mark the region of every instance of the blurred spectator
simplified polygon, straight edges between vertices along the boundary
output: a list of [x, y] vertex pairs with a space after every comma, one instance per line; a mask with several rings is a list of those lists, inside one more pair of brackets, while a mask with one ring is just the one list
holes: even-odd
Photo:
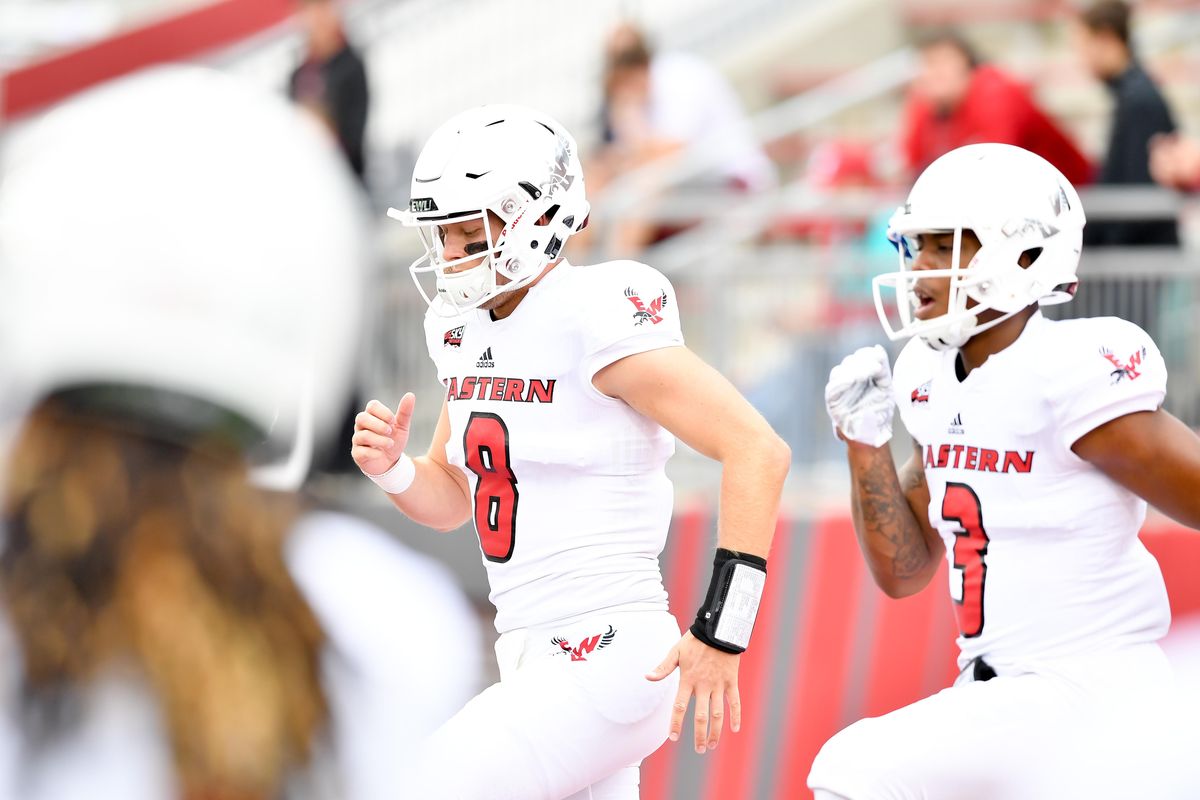
[[337, 7], [338, 0], [300, 0], [299, 19], [306, 37], [306, 50], [303, 62], [292, 73], [289, 84], [289, 97], [312, 112], [333, 132], [353, 172], [362, 181], [365, 175], [364, 138], [369, 102], [367, 79], [363, 61], [347, 39]]
[[[752, 192], [775, 185], [775, 170], [756, 138], [736, 92], [718, 71], [697, 56], [676, 52], [653, 52], [641, 31], [627, 22], [614, 29], [606, 43], [602, 124], [604, 144], [597, 158], [588, 165], [587, 181], [599, 191], [617, 177], [653, 161], [687, 150], [705, 163], [704, 169], [688, 182]], [[619, 250], [627, 254], [636, 252], [670, 230], [627, 218], [617, 237]]]
[[1036, 153], [1052, 163], [1075, 185], [1090, 183], [1093, 168], [1071, 139], [1036, 104], [1029, 89], [993, 65], [981, 64], [972, 47], [956, 32], [938, 32], [919, 42], [920, 69], [910, 91], [905, 114], [902, 144], [909, 171], [915, 176], [938, 157], [958, 147], [973, 143], [994, 142], [1016, 145]]
[[[1155, 135], [1175, 132], [1175, 124], [1162, 95], [1133, 53], [1130, 41], [1130, 7], [1121, 0], [1104, 0], [1083, 12], [1078, 32], [1078, 44], [1085, 64], [1094, 76], [1105, 83], [1115, 102], [1107, 151], [1097, 178], [1099, 185], [1147, 185], [1153, 183], [1150, 171], [1150, 142]], [[1177, 245], [1179, 241], [1176, 219], [1156, 220], [1090, 222], [1085, 230], [1085, 244], [1102, 245]]]
[[1185, 191], [1200, 191], [1200, 142], [1190, 138], [1175, 134], [1164, 134], [1153, 137], [1150, 142], [1150, 172], [1153, 179], [1163, 187]]
[[[333, 797], [370, 800], [403, 796], [405, 755], [474, 692], [480, 661], [477, 620], [446, 575], [357, 519], [311, 510], [295, 490], [304, 476], [311, 443], [329, 428], [348, 390], [368, 258], [353, 185], [329, 143], [290, 106], [218, 72], [171, 66], [115, 82], [66, 104], [8, 140], [0, 172], [0, 347], [4, 467], [0, 475], [0, 798], [27, 800], [286, 800]], [[46, 325], [46, 304], [57, 307], [55, 324]]]
[[[306, 37], [306, 52], [304, 62], [292, 73], [289, 84], [289, 95], [298, 104], [315, 115], [334, 135], [351, 169], [361, 182], [365, 181], [364, 137], [369, 101], [367, 80], [363, 61], [347, 39], [339, 12], [339, 0], [299, 0], [300, 8], [298, 16]], [[317, 469], [332, 473], [358, 473], [343, 443], [353, 432], [353, 418], [361, 404], [356, 392], [347, 400], [338, 429], [341, 435], [330, 438], [331, 448], [318, 454]]]

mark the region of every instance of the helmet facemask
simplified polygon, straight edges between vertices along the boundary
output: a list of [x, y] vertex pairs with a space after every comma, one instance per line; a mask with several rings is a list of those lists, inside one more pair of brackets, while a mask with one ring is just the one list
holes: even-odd
[[[476, 211], [450, 214], [443, 218], [414, 220], [413, 214], [390, 209], [388, 215], [416, 229], [425, 253], [411, 263], [409, 269], [420, 294], [441, 316], [453, 316], [481, 306], [496, 296], [522, 288], [537, 278], [548, 263], [558, 258], [565, 240], [575, 230], [568, 230], [565, 235], [557, 229], [565, 227], [558, 219], [560, 209], [541, 197], [541, 191], [526, 183], [515, 192], [511, 192]], [[484, 236], [484, 249], [449, 261], [445, 259], [441, 229], [442, 225], [468, 223], [480, 221]], [[493, 216], [504, 225], [497, 235], [493, 235]], [[430, 275], [435, 276], [432, 285], [426, 277]], [[455, 268], [478, 262], [466, 269]]]
[[[995, 307], [982, 298], [986, 293], [983, 289], [995, 281], [994, 271], [982, 266], [989, 260], [980, 258], [985, 249], [983, 245], [968, 264], [962, 264], [962, 242], [964, 227], [958, 226], [952, 229], [923, 231], [919, 234], [888, 232], [897, 247], [901, 270], [874, 277], [873, 288], [875, 303], [886, 333], [893, 341], [919, 335], [932, 348], [939, 350], [961, 347], [972, 336], [996, 325], [1014, 315], [1020, 308], [983, 323], [977, 321], [980, 314]], [[914, 270], [913, 265], [917, 253], [916, 236], [954, 233], [950, 268]], [[949, 279], [946, 313], [937, 317], [921, 320], [914, 314], [921, 303], [915, 292], [916, 281]], [[901, 324], [897, 329], [886, 312], [881, 290], [885, 286], [896, 292], [895, 304]]]

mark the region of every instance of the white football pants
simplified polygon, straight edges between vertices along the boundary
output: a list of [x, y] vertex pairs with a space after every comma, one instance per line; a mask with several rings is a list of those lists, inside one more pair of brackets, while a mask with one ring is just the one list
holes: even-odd
[[1003, 671], [988, 682], [973, 682], [968, 673], [953, 687], [884, 716], [859, 720], [830, 739], [818, 754], [807, 781], [818, 797], [834, 796], [858, 800], [1052, 800], [1144, 797], [1169, 800], [1200, 797], [1200, 773], [1196, 765], [1200, 742], [1193, 723], [1185, 727], [1174, 710], [1174, 680], [1168, 663], [1158, 645], [1140, 645], [1100, 654], [1058, 660], [1029, 671]]
[[681, 638], [675, 618], [665, 611], [600, 613], [557, 627], [516, 630], [502, 635], [495, 645], [501, 680], [477, 696], [435, 733], [419, 756], [414, 786], [403, 796], [433, 800], [638, 800], [639, 763], [665, 741], [678, 681], [678, 672], [657, 684], [644, 678]]

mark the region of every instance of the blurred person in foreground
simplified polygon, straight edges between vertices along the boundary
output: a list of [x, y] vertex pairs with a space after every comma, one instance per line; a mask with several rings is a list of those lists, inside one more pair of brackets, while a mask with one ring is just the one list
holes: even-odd
[[[982, 144], [951, 151], [924, 171], [891, 221], [889, 235], [901, 247], [900, 271], [876, 277], [876, 286], [897, 290], [892, 314], [879, 299], [879, 316], [890, 339], [911, 338], [896, 361], [894, 378], [882, 347], [862, 348], [831, 371], [825, 394], [837, 436], [846, 442], [851, 475], [851, 508], [861, 549], [878, 586], [893, 599], [923, 590], [945, 559], [958, 627], [960, 677], [952, 688], [881, 717], [861, 720], [828, 740], [815, 761], [808, 782], [819, 800], [834, 798], [1193, 798], [1200, 795], [1193, 728], [1174, 716], [1174, 677], [1159, 644], [1172, 618], [1160, 567], [1138, 538], [1148, 502], [1186, 525], [1200, 528], [1200, 438], [1162, 408], [1168, 376], [1155, 342], [1137, 326], [1115, 317], [1054, 321], [1042, 317], [1040, 306], [1067, 302], [1074, 294], [1085, 218], [1076, 192], [1058, 170], [1033, 153], [1006, 145]], [[914, 440], [912, 455], [898, 472], [889, 445], [895, 407]]]
[[[1078, 48], [1085, 65], [1094, 77], [1103, 82], [1113, 98], [1114, 105], [1107, 149], [1095, 182], [1102, 186], [1148, 186], [1154, 183], [1150, 169], [1151, 143], [1157, 136], [1174, 133], [1176, 127], [1169, 109], [1161, 93], [1136, 56], [1131, 43], [1131, 8], [1121, 0], [1105, 0], [1092, 6], [1081, 14], [1076, 32]], [[1103, 246], [1179, 245], [1177, 219], [1169, 219], [1117, 220], [1090, 224], [1085, 235], [1085, 244]]]
[[323, 122], [334, 135], [349, 167], [361, 182], [365, 180], [364, 138], [369, 105], [369, 95], [366, 71], [362, 58], [348, 40], [339, 12], [340, 0], [299, 0], [298, 18], [305, 37], [304, 60], [293, 72], [289, 80], [289, 96]]
[[[771, 188], [777, 181], [775, 169], [758, 141], [736, 92], [723, 75], [700, 57], [682, 52], [655, 52], [641, 30], [625, 22], [614, 29], [606, 42], [602, 118], [603, 142], [598, 154], [587, 166], [588, 179], [597, 195], [623, 175], [651, 163], [686, 153], [704, 161], [703, 168], [686, 179], [687, 185], [750, 192]], [[630, 214], [620, 220], [615, 236], [615, 253], [633, 255], [652, 242], [678, 231], [678, 227], [651, 224]]]
[[476, 687], [473, 617], [461, 595], [435, 565], [406, 553], [380, 531], [347, 516], [311, 510], [297, 492], [314, 442], [328, 433], [349, 386], [367, 258], [358, 192], [315, 125], [281, 101], [207, 69], [168, 67], [124, 79], [72, 100], [8, 141], [0, 175], [0, 374], [4, 375], [3, 515], [0, 526], [0, 797], [27, 800], [257, 800], [397, 797], [412, 743], [449, 717]]
[[911, 87], [904, 114], [901, 144], [910, 174], [916, 176], [940, 156], [954, 149], [968, 144], [992, 142], [1018, 146], [1038, 154], [1056, 167], [1076, 186], [1091, 182], [1093, 168], [1074, 142], [1036, 103], [1029, 89], [994, 65], [982, 63], [967, 39], [952, 31], [939, 31], [919, 41], [919, 72]]
[[[638, 796], [640, 762], [668, 738], [679, 739], [690, 699], [695, 694], [694, 747], [699, 754], [718, 746], [728, 717], [732, 732], [740, 727], [738, 673], [766, 578], [767, 557], [789, 460], [788, 448], [726, 379], [684, 347], [676, 298], [669, 280], [647, 265], [626, 260], [579, 267], [562, 259], [562, 246], [588, 222], [589, 207], [574, 138], [545, 113], [514, 106], [482, 106], [454, 116], [433, 133], [417, 159], [408, 210], [388, 212], [420, 234], [426, 251], [410, 268], [428, 304], [423, 333], [443, 389], [440, 418], [426, 454], [406, 455], [415, 397], [406, 393], [393, 411], [374, 399], [358, 417], [352, 450], [355, 460], [403, 514], [445, 532], [473, 520], [495, 607], [500, 681], [481, 693], [432, 738], [415, 785], [417, 796], [430, 798], [630, 800]], [[723, 465], [718, 543], [708, 595], [683, 639], [668, 606], [658, 559], [671, 522], [673, 495], [665, 467], [676, 437]]]

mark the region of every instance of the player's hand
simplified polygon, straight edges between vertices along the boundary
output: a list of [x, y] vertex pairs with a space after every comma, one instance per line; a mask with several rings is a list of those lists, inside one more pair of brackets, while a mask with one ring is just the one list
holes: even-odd
[[402, 398], [395, 413], [376, 399], [369, 401], [365, 409], [356, 415], [352, 443], [351, 454], [354, 461], [364, 474], [375, 476], [384, 474], [398, 461], [407, 443], [412, 415], [415, 404], [415, 395], [407, 392]]
[[717, 748], [723, 729], [726, 703], [728, 705], [731, 731], [737, 733], [741, 725], [741, 706], [738, 688], [738, 673], [741, 655], [727, 653], [706, 645], [687, 632], [655, 669], [645, 677], [650, 680], [659, 681], [671, 674], [677, 666], [680, 670], [680, 680], [669, 728], [669, 738], [674, 742], [680, 738], [687, 707], [692, 696], [696, 697], [694, 720], [696, 753]]
[[883, 347], [876, 345], [857, 350], [832, 369], [825, 390], [826, 407], [833, 422], [835, 433], [846, 439], [876, 447], [884, 445], [891, 439], [894, 404], [891, 394], [892, 379], [888, 357]]

